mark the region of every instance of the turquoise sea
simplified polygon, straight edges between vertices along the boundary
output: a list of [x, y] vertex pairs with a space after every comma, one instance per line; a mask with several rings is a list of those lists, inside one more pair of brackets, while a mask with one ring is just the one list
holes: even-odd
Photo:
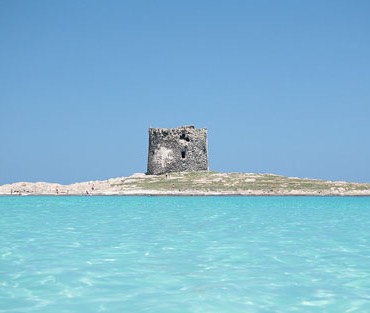
[[366, 197], [0, 197], [0, 312], [70, 313], [89, 312], [172, 312], [238, 313], [259, 312], [370, 312], [370, 198]]

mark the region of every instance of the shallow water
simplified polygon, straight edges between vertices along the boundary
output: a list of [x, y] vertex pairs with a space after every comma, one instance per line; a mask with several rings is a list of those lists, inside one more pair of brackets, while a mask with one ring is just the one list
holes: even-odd
[[363, 197], [137, 197], [0, 197], [0, 312], [228, 312], [370, 312], [370, 198]]

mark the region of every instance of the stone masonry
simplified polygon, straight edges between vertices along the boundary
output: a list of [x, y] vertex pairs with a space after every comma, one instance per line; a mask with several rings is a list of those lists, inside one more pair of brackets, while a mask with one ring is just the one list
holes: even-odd
[[207, 136], [208, 130], [205, 128], [197, 129], [193, 126], [183, 126], [176, 128], [149, 128], [149, 140], [148, 163], [147, 174], [153, 175], [158, 174], [162, 174], [172, 172], [185, 172], [193, 171], [208, 170], [208, 151]]

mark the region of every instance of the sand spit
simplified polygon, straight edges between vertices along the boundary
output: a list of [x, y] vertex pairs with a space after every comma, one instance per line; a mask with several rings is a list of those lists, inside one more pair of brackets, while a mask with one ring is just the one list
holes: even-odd
[[101, 181], [92, 181], [76, 183], [68, 185], [40, 182], [21, 182], [4, 185], [0, 185], [0, 195], [190, 195], [242, 195], [259, 196], [263, 195], [280, 196], [307, 196], [311, 195], [320, 196], [370, 196], [370, 184], [329, 181], [303, 178], [289, 177], [271, 174], [235, 173], [220, 173], [205, 171], [198, 172], [187, 172], [158, 175], [147, 175], [140, 173], [133, 174], [132, 176], [115, 178]]

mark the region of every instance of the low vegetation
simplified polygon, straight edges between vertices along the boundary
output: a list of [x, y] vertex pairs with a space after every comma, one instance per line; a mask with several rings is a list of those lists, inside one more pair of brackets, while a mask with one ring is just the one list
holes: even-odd
[[52, 183], [30, 183], [22, 182], [0, 186], [0, 195], [335, 195], [363, 195], [370, 196], [370, 184], [339, 182], [296, 178], [270, 174], [232, 173], [221, 173], [205, 171], [186, 172], [155, 175], [135, 174], [129, 177], [121, 177], [100, 181], [93, 181], [64, 185]]
[[270, 174], [227, 173], [220, 173], [214, 172], [203, 171], [199, 172], [191, 172], [173, 173], [161, 175], [152, 175], [136, 177], [129, 177], [114, 185], [117, 187], [121, 186], [122, 190], [134, 189], [170, 192], [222, 193], [263, 194], [323, 194], [360, 193], [364, 191], [370, 191], [370, 184], [325, 181], [313, 179], [305, 179], [288, 177]]

